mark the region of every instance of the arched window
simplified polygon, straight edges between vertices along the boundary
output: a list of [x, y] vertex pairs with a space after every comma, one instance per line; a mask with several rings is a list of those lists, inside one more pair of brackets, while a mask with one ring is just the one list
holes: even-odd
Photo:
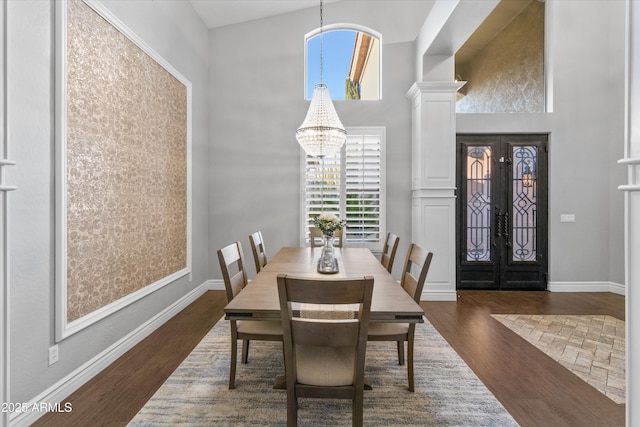
[[[337, 100], [351, 99], [372, 100], [379, 100], [381, 96], [381, 35], [368, 28], [351, 24], [334, 24], [323, 27], [322, 36], [322, 81], [328, 88], [332, 99]], [[311, 99], [315, 85], [320, 83], [321, 32], [319, 28], [305, 35], [305, 99]]]

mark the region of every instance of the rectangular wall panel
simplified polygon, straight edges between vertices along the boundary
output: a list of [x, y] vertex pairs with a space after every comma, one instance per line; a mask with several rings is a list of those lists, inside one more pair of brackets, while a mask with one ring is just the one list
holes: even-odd
[[58, 2], [58, 78], [56, 91], [58, 107], [57, 166], [58, 242], [57, 311], [59, 340], [159, 287], [189, 272], [190, 266], [189, 242], [190, 178], [190, 83], [96, 2], [78, 0]]

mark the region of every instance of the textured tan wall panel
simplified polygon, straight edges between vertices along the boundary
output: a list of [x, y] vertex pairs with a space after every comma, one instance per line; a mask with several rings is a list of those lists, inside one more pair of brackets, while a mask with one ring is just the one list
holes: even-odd
[[462, 113], [477, 113], [544, 112], [544, 3], [532, 0], [529, 5], [510, 23], [482, 50], [466, 64], [462, 64], [456, 71], [467, 83], [464, 88], [467, 95], [456, 103], [456, 111]]
[[80, 0], [71, 0], [68, 5], [66, 76], [67, 246], [67, 321], [73, 321], [182, 269], [187, 266], [187, 88], [123, 34]]

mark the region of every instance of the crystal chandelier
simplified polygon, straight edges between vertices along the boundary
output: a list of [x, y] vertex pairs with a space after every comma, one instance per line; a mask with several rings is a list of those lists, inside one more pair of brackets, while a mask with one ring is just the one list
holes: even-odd
[[320, 83], [315, 85], [314, 91], [307, 114], [302, 124], [296, 131], [296, 138], [298, 142], [308, 155], [322, 158], [333, 155], [339, 151], [346, 139], [346, 131], [339, 118], [336, 112], [326, 85], [322, 83], [323, 67], [323, 52], [322, 48], [323, 26], [323, 13], [322, 0], [320, 0]]

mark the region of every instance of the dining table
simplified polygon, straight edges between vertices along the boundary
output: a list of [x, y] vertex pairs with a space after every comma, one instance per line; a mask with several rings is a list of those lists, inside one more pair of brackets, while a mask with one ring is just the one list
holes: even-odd
[[351, 278], [370, 276], [374, 277], [374, 285], [370, 313], [370, 322], [424, 323], [424, 311], [399, 284], [369, 249], [351, 247], [335, 248], [335, 254], [338, 262], [339, 272], [332, 274], [318, 273], [317, 263], [322, 251], [322, 247], [283, 247], [273, 256], [254, 278], [250, 280], [246, 287], [228, 303], [224, 309], [226, 320], [273, 320], [280, 319], [280, 310], [277, 286], [277, 275], [284, 274], [299, 277], [325, 279], [334, 277]]

